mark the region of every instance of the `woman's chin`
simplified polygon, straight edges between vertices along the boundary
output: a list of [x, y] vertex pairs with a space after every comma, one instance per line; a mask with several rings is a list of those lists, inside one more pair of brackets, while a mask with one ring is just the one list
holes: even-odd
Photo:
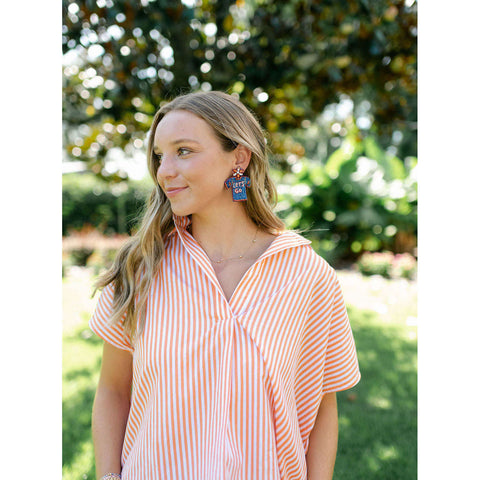
[[192, 214], [192, 208], [189, 208], [185, 206], [177, 205], [171, 203], [171, 209], [173, 213], [174, 214], [178, 216], [187, 216]]

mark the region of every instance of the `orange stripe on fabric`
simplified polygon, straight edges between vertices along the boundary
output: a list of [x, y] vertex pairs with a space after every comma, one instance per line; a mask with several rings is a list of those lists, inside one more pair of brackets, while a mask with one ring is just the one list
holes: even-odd
[[247, 272], [228, 303], [206, 254], [192, 236], [184, 230], [189, 221], [184, 218], [175, 218], [177, 228], [168, 239], [165, 255], [148, 297], [146, 329], [133, 347], [124, 339], [122, 325], [113, 326], [108, 323], [114, 293], [110, 285], [104, 289], [89, 325], [96, 333], [119, 348], [132, 349], [134, 362], [132, 400], [122, 456], [124, 480], [136, 480], [148, 478], [196, 479], [224, 478], [261, 480], [306, 479], [305, 451], [319, 404], [324, 392], [352, 387], [360, 377], [354, 343], [340, 287], [333, 269], [313, 251], [308, 241], [291, 231], [280, 235]]

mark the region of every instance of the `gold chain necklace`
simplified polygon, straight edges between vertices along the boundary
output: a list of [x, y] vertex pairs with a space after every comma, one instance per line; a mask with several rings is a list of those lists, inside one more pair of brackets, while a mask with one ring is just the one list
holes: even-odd
[[[224, 259], [224, 258], [219, 259], [221, 260], [214, 260], [207, 254], [208, 257], [213, 263], [220, 264], [220, 263], [232, 260], [238, 260], [242, 259], [252, 246], [252, 245], [256, 243], [258, 230], [258, 226], [257, 228], [254, 237], [250, 243], [247, 249], [240, 255]], [[206, 253], [206, 251], [204, 247], [197, 241]]]

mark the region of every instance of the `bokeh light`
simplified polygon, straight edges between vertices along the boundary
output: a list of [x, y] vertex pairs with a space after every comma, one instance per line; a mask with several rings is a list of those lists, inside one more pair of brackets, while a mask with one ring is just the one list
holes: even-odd
[[207, 23], [204, 27], [204, 32], [207, 37], [212, 37], [216, 35], [217, 31], [217, 27], [215, 23]]

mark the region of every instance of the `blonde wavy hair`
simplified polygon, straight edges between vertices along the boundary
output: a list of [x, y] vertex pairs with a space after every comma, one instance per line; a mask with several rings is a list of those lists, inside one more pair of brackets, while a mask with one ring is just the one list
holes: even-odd
[[100, 276], [95, 283], [95, 291], [104, 287], [113, 282], [114, 296], [110, 321], [114, 323], [123, 321], [125, 330], [133, 342], [144, 329], [148, 291], [164, 255], [166, 238], [174, 228], [173, 214], [168, 200], [158, 183], [156, 176], [159, 165], [158, 159], [153, 152], [155, 132], [160, 121], [168, 113], [174, 110], [184, 110], [196, 115], [208, 123], [215, 133], [225, 151], [232, 151], [240, 144], [251, 150], [251, 159], [245, 173], [252, 180], [244, 206], [249, 217], [261, 230], [273, 234], [277, 234], [285, 230], [285, 225], [274, 213], [273, 208], [277, 200], [276, 188], [268, 173], [269, 166], [266, 139], [263, 131], [257, 119], [241, 102], [231, 95], [218, 91], [189, 93], [179, 96], [161, 107], [155, 115], [150, 129], [147, 150], [148, 169], [155, 186], [147, 202], [139, 229], [119, 250], [110, 269]]

